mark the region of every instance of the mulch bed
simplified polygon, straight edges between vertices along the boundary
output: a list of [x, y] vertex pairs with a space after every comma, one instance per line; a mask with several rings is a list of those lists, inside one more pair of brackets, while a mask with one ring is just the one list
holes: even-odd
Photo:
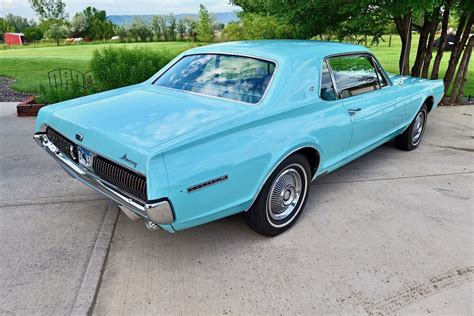
[[15, 80], [5, 77], [0, 77], [0, 102], [20, 102], [33, 95], [27, 93], [19, 92], [10, 89], [10, 86]]

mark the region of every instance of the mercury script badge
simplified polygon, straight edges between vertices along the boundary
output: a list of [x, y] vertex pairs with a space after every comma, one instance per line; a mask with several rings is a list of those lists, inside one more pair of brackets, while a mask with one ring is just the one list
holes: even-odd
[[133, 165], [134, 168], [136, 168], [137, 164], [138, 163], [128, 158], [126, 152], [124, 155], [120, 157], [120, 159], [128, 163], [129, 164]]

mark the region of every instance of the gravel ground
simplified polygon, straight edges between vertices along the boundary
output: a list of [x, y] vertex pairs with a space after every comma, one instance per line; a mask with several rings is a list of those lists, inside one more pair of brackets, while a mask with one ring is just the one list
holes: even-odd
[[10, 85], [16, 80], [4, 77], [0, 77], [0, 102], [20, 102], [27, 98], [27, 97], [31, 96], [31, 94], [20, 92], [15, 91], [11, 89], [10, 90]]

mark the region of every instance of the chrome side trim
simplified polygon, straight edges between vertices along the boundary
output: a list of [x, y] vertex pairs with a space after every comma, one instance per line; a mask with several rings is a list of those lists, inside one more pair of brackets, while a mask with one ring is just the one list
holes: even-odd
[[174, 220], [174, 215], [169, 201], [162, 201], [155, 203], [145, 203], [129, 196], [124, 192], [99, 178], [90, 171], [77, 164], [71, 160], [66, 155], [62, 154], [59, 150], [48, 138], [44, 133], [34, 133], [34, 139], [47, 153], [53, 157], [68, 174], [119, 204], [145, 220], [153, 222], [157, 224], [171, 224]]

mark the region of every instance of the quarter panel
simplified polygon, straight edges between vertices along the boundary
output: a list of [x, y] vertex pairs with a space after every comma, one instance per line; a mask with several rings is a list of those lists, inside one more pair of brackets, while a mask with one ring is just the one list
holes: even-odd
[[[312, 147], [319, 151], [322, 161], [327, 156], [335, 155], [333, 148], [344, 148], [349, 140], [351, 130], [349, 118], [343, 110], [344, 116], [334, 116], [334, 108], [332, 104], [311, 103], [296, 109], [285, 111], [268, 118], [258, 120], [232, 133], [227, 133], [220, 137], [215, 137], [211, 140], [165, 153], [164, 158], [169, 180], [169, 198], [175, 210], [176, 220], [173, 224], [174, 229], [180, 230], [247, 210], [255, 199], [267, 177], [281, 161], [294, 151], [306, 147]], [[187, 188], [226, 175], [227, 180], [190, 192]], [[342, 123], [345, 117], [347, 124]], [[324, 145], [318, 138], [323, 139]]]

